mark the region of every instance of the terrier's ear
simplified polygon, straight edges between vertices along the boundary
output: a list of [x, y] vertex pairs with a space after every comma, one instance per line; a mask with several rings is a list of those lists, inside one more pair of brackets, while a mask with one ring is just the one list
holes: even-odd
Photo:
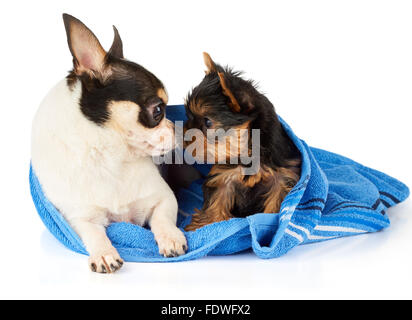
[[215, 63], [214, 62], [211, 58], [209, 54], [205, 52], [203, 52], [203, 54], [204, 62], [207, 68], [206, 74], [208, 74], [212, 73], [217, 72], [217, 68]]
[[220, 83], [222, 90], [223, 94], [229, 98], [229, 106], [233, 112], [237, 112], [237, 113], [241, 112], [241, 108], [237, 100], [232, 92], [228, 86], [228, 85], [223, 72], [218, 72], [219, 80], [220, 78]]
[[96, 36], [79, 20], [72, 16], [67, 14], [62, 14], [67, 35], [67, 39], [70, 51], [73, 57], [74, 71], [79, 75], [85, 72], [90, 74], [103, 73], [105, 61], [106, 53]]
[[121, 38], [117, 29], [114, 25], [113, 27], [114, 31], [114, 39], [111, 47], [108, 53], [109, 54], [117, 58], [121, 58], [120, 59], [124, 58], [123, 53], [123, 46]]

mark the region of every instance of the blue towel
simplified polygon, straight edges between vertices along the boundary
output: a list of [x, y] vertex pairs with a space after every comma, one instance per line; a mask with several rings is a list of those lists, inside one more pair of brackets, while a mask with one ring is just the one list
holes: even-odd
[[[149, 229], [128, 223], [113, 223], [107, 229], [107, 234], [121, 256], [125, 261], [140, 262], [172, 262], [196, 259], [208, 255], [228, 255], [252, 248], [257, 256], [264, 259], [282, 256], [297, 245], [327, 240], [348, 236], [378, 231], [389, 226], [390, 222], [387, 215], [387, 209], [406, 199], [410, 190], [401, 182], [378, 171], [368, 168], [342, 156], [316, 148], [308, 147], [304, 141], [296, 137], [288, 125], [280, 118], [282, 125], [301, 153], [302, 159], [301, 178], [282, 203], [279, 214], [257, 214], [244, 218], [234, 218], [228, 221], [211, 224], [192, 232], [185, 232], [189, 249], [185, 255], [173, 258], [165, 258], [160, 255], [152, 233]], [[79, 237], [72, 229], [58, 211], [43, 194], [41, 186], [32, 168], [30, 168], [30, 184], [33, 201], [40, 217], [52, 234], [69, 249], [82, 254], [88, 254]], [[202, 180], [194, 182], [188, 189], [181, 189], [177, 195], [179, 206], [178, 226], [183, 229], [190, 221], [195, 208], [201, 208], [203, 203], [202, 190]], [[168, 106], [168, 118], [173, 121], [186, 119], [183, 106]], [[209, 165], [194, 165], [205, 177], [210, 169]]]

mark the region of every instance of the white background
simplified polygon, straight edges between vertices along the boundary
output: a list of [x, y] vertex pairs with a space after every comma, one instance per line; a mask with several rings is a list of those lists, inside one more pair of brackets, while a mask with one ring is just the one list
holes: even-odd
[[281, 258], [264, 261], [249, 253], [225, 257], [210, 257], [191, 262], [175, 264], [126, 264], [120, 272], [112, 275], [100, 275], [89, 272], [86, 257], [67, 250], [50, 235], [38, 217], [29, 194], [28, 180], [31, 120], [41, 100], [55, 83], [65, 76], [72, 65], [61, 15], [66, 12], [79, 18], [93, 30], [107, 50], [113, 38], [112, 24], [116, 25], [122, 35], [126, 57], [147, 67], [164, 82], [169, 92], [171, 104], [181, 104], [190, 88], [198, 83], [204, 75], [202, 51], [208, 51], [215, 60], [245, 71], [247, 77], [255, 79], [274, 104], [277, 111], [308, 144], [345, 155], [357, 161], [392, 175], [412, 186], [411, 158], [412, 60], [412, 7], [409, 1], [224, 1], [72, 1], [0, 1], [0, 106], [1, 172], [0, 273], [0, 298], [52, 298], [209, 299], [340, 298], [412, 298], [412, 207], [410, 199], [388, 212], [392, 226], [382, 232], [297, 247]]

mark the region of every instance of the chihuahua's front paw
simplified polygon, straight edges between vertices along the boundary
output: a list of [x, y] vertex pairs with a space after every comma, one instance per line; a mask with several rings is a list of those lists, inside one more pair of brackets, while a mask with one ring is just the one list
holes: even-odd
[[116, 271], [121, 268], [124, 262], [119, 255], [116, 249], [112, 247], [109, 249], [98, 254], [94, 254], [89, 257], [89, 265], [90, 269], [94, 272], [101, 273], [112, 273]]
[[172, 227], [174, 228], [169, 228], [155, 234], [155, 239], [158, 245], [160, 254], [166, 257], [176, 257], [185, 254], [188, 248], [186, 239], [182, 231], [176, 227]]

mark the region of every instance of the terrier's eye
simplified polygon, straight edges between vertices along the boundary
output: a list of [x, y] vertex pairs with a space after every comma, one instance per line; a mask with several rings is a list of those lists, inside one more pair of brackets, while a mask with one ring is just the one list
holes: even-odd
[[207, 128], [208, 128], [212, 127], [213, 123], [209, 118], [204, 118], [204, 123]]

